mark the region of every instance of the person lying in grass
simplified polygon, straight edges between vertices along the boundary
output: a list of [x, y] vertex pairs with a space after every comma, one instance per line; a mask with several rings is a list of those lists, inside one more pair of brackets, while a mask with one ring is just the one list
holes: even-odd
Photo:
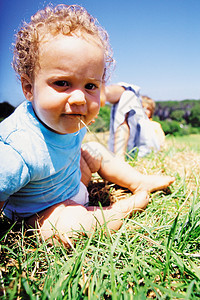
[[160, 123], [153, 121], [152, 118], [155, 108], [155, 101], [149, 97], [140, 95], [140, 88], [136, 85], [123, 82], [118, 83], [105, 86], [105, 85], [102, 86], [100, 98], [101, 102], [101, 106], [104, 106], [107, 101], [112, 104], [110, 115], [110, 125], [108, 146], [110, 150], [120, 157], [125, 160], [127, 156], [134, 155], [137, 153], [137, 157], [144, 157], [153, 151], [155, 152], [159, 151], [163, 148], [165, 140], [165, 135]]
[[[23, 92], [27, 100], [17, 107], [14, 113], [0, 124], [0, 198], [4, 213], [9, 218], [13, 220], [25, 219], [26, 223], [39, 230], [45, 240], [53, 238], [61, 241], [67, 245], [71, 243], [71, 238], [79, 231], [90, 233], [98, 226], [107, 223], [108, 228], [112, 231], [118, 230], [122, 224], [124, 218], [135, 211], [144, 209], [148, 203], [148, 193], [168, 187], [174, 180], [172, 176], [144, 175], [139, 173], [127, 163], [116, 157], [100, 144], [93, 142], [81, 146], [83, 138], [86, 132], [86, 126], [91, 123], [98, 113], [100, 105], [100, 93], [101, 85], [105, 82], [107, 73], [113, 62], [107, 34], [96, 21], [84, 8], [77, 6], [59, 5], [55, 7], [49, 6], [32, 16], [30, 23], [24, 23], [17, 35], [14, 51], [13, 67], [20, 78]], [[134, 194], [130, 197], [102, 209], [100, 207], [88, 206], [88, 197], [87, 186], [93, 172], [98, 172], [102, 178], [127, 188]]]

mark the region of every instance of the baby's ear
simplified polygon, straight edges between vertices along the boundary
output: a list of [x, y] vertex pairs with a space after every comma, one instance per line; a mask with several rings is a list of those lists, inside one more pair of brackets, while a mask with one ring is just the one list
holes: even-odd
[[23, 74], [21, 77], [21, 83], [23, 92], [27, 100], [32, 101], [33, 99], [33, 85], [31, 79], [27, 76], [29, 75]]

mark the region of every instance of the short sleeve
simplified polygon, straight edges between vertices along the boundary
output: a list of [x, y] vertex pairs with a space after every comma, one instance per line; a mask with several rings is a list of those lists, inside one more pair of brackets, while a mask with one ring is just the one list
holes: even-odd
[[0, 201], [4, 201], [8, 199], [10, 195], [11, 195], [18, 191], [30, 181], [30, 177], [28, 168], [26, 164], [20, 154], [11, 147], [10, 145], [6, 144], [0, 140]]

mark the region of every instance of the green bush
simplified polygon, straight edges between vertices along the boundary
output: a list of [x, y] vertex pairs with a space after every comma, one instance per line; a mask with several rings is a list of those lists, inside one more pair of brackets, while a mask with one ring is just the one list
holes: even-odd
[[185, 119], [183, 118], [185, 113], [185, 111], [180, 109], [181, 110], [177, 109], [179, 110], [172, 111], [170, 115], [171, 119], [176, 121], [180, 122]]
[[191, 113], [189, 117], [189, 123], [194, 127], [200, 127], [200, 103], [198, 103], [191, 109]]
[[200, 131], [200, 127], [193, 128], [190, 124], [188, 125], [183, 124], [176, 121], [170, 120], [166, 120], [164, 121], [160, 121], [159, 123], [161, 124], [162, 128], [166, 135], [168, 134], [176, 136], [180, 136], [192, 134], [198, 134]]
[[104, 132], [109, 130], [110, 120], [110, 116], [111, 106], [109, 105], [105, 105], [105, 106], [100, 108], [99, 114], [97, 119], [95, 119], [95, 123], [91, 125], [90, 126], [90, 130], [94, 132]]
[[162, 128], [166, 135], [169, 134], [171, 134], [175, 136], [178, 135], [183, 135], [183, 128], [181, 127], [179, 122], [172, 120], [166, 120], [164, 121], [160, 121], [160, 123], [162, 127]]

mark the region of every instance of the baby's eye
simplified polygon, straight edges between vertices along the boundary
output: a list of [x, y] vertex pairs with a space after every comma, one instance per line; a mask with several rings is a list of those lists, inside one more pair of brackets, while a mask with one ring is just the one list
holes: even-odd
[[90, 83], [89, 83], [85, 85], [85, 88], [89, 90], [92, 90], [98, 87], [94, 84]]
[[67, 81], [63, 80], [59, 80], [55, 82], [54, 81], [54, 85], [55, 85], [59, 87], [68, 87], [69, 85], [69, 83]]

